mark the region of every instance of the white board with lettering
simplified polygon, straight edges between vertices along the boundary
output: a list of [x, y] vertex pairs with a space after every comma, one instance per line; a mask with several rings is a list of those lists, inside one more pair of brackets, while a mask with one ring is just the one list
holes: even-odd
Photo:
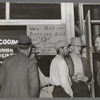
[[38, 54], [43, 55], [52, 55], [56, 54], [56, 52], [54, 48], [55, 43], [59, 40], [65, 40], [66, 29], [64, 24], [60, 25], [27, 25], [27, 34], [31, 39], [33, 44], [35, 44], [37, 46], [40, 53]]

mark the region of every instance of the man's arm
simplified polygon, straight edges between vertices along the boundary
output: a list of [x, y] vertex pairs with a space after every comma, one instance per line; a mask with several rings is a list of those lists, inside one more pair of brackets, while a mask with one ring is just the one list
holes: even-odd
[[4, 66], [2, 64], [0, 67], [0, 87], [2, 85], [4, 74]]
[[92, 74], [90, 66], [87, 59], [83, 57], [82, 56], [82, 61], [84, 68], [84, 73], [87, 78], [88, 78], [87, 82], [90, 82], [92, 78]]
[[100, 85], [100, 68], [97, 73], [97, 80], [99, 87]]
[[38, 70], [36, 66], [36, 63], [32, 62], [31, 62], [29, 70], [29, 74], [27, 75], [29, 75], [30, 87], [30, 93], [31, 97], [38, 97], [39, 93], [39, 79]]

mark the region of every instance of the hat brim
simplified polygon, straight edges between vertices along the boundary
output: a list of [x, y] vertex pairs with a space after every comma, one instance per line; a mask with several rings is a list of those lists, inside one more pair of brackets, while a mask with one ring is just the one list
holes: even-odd
[[83, 43], [81, 45], [73, 44], [69, 44], [71, 45], [75, 46], [73, 45], [77, 46], [81, 46], [82, 47], [87, 45]]

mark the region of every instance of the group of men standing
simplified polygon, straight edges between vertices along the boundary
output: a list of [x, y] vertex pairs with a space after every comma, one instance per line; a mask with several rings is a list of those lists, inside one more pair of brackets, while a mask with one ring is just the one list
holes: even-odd
[[[64, 41], [61, 40], [56, 43], [55, 48], [57, 50], [57, 54], [55, 58], [52, 60], [50, 68], [50, 82], [53, 86], [54, 84], [53, 97], [89, 97], [90, 95], [90, 88], [88, 84], [91, 80], [92, 79], [92, 75], [90, 67], [88, 63], [87, 59], [81, 56], [81, 48], [83, 45], [80, 38], [79, 37], [75, 37], [71, 39], [71, 44], [70, 48], [68, 48], [68, 46], [69, 44], [64, 42]], [[70, 51], [70, 55], [69, 52], [69, 51]], [[72, 50], [70, 50], [68, 49], [70, 49]]]
[[[51, 89], [50, 92], [53, 97], [90, 97], [90, 94], [91, 88], [89, 84], [89, 83], [92, 79], [92, 75], [90, 67], [88, 62], [87, 59], [81, 56], [81, 48], [83, 45], [81, 39], [78, 37], [71, 38], [71, 43], [69, 44], [62, 40], [57, 41], [57, 42], [54, 47], [57, 52], [56, 56], [55, 56], [51, 62], [50, 67], [50, 75], [49, 79], [45, 77], [44, 76], [41, 71], [37, 65], [37, 62], [35, 58], [33, 57], [34, 58], [29, 57], [31, 52], [32, 48], [36, 48], [34, 47], [36, 46], [32, 45], [31, 40], [28, 36], [21, 36], [17, 45], [19, 52], [12, 56], [5, 58], [0, 69], [0, 98], [35, 98], [41, 96], [41, 90], [45, 87], [53, 87], [51, 92]], [[47, 84], [41, 88], [41, 82], [44, 81], [45, 78], [47, 80]], [[45, 90], [45, 89], [43, 91], [47, 92]], [[46, 96], [46, 95], [47, 94], [43, 95]]]

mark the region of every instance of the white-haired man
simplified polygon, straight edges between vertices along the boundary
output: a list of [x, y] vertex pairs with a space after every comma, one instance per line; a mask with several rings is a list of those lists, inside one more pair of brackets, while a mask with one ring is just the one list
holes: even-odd
[[81, 48], [83, 45], [80, 38], [78, 37], [74, 37], [72, 38], [71, 39], [71, 51], [70, 56], [65, 58], [66, 61], [68, 65], [70, 74], [72, 81], [72, 88], [74, 96], [75, 97], [89, 97], [90, 95], [90, 93], [87, 83], [90, 82], [92, 77], [91, 70], [86, 58], [85, 58], [80, 55], [81, 51]]

